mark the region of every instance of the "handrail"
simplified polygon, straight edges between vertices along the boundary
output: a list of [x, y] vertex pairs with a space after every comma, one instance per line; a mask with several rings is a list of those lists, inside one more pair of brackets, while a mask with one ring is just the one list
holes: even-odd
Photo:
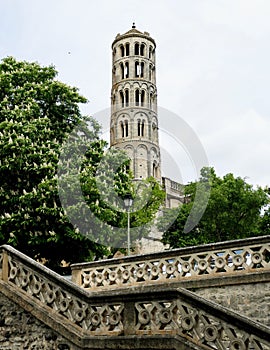
[[245, 272], [266, 271], [270, 271], [270, 235], [259, 237], [225, 242], [177, 249], [152, 254], [131, 256], [113, 259], [76, 264], [71, 265], [73, 282], [89, 290], [99, 290], [112, 289], [144, 284], [155, 284], [167, 282], [174, 282], [202, 278], [217, 277], [223, 275], [229, 276]]
[[72, 283], [10, 247], [5, 245], [0, 248], [0, 283], [8, 288], [13, 288], [22, 299], [36, 304], [64, 324], [72, 326], [75, 331], [81, 330], [80, 337], [85, 339], [101, 341], [102, 336], [118, 342], [121, 338], [125, 339], [136, 336], [140, 338], [137, 344], [142, 349], [145, 339], [159, 336], [164, 337], [169, 336], [175, 340], [187, 341], [191, 344], [196, 344], [196, 349], [229, 349], [234, 350], [261, 349], [265, 350], [270, 348], [270, 329], [245, 317], [239, 315], [231, 310], [206, 300], [184, 289], [171, 289], [169, 283], [162, 285], [141, 287], [94, 293], [89, 293]]

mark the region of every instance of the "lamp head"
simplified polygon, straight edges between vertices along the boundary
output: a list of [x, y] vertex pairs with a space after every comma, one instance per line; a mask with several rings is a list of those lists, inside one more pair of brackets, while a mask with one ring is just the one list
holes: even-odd
[[125, 195], [123, 200], [124, 202], [124, 204], [127, 209], [131, 207], [133, 203], [133, 199], [131, 193], [130, 195], [129, 193]]

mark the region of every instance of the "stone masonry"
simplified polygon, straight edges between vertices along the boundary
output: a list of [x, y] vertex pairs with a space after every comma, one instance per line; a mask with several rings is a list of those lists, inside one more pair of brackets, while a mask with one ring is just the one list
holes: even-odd
[[75, 349], [68, 341], [48, 327], [46, 326], [16, 304], [9, 300], [7, 297], [0, 293], [0, 349], [3, 350], [73, 350]]
[[[270, 282], [266, 282], [262, 283], [254, 283], [235, 285], [227, 285], [215, 287], [198, 288], [194, 290], [197, 295], [211, 301], [222, 305], [240, 313], [241, 314], [246, 316], [269, 327], [270, 327]], [[249, 281], [252, 282], [252, 277]]]

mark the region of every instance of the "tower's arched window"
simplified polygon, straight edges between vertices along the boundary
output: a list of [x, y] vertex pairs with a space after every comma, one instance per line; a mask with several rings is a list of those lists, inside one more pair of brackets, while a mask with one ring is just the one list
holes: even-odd
[[129, 56], [130, 52], [130, 47], [129, 43], [126, 43], [125, 47], [126, 49], [126, 56]]
[[145, 98], [145, 92], [146, 91], [142, 90], [141, 95], [141, 106], [144, 106]]
[[120, 47], [121, 57], [124, 57], [125, 51], [124, 47], [122, 44]]
[[152, 171], [153, 177], [157, 177], [157, 165], [155, 161], [153, 164], [153, 170]]
[[141, 122], [140, 118], [137, 123], [137, 128], [138, 136], [142, 136], [143, 138], [145, 131], [145, 120], [142, 120]]
[[138, 136], [142, 135], [141, 134], [141, 122], [139, 118], [137, 125]]
[[112, 96], [112, 104], [114, 105], [116, 101], [116, 97], [114, 93]]
[[152, 78], [152, 66], [150, 63], [149, 68], [149, 79], [151, 82]]
[[152, 139], [153, 141], [157, 141], [157, 126], [154, 122], [152, 125]]
[[135, 55], [139, 55], [139, 50], [140, 52], [139, 48], [140, 49], [139, 43], [135, 43], [134, 52]]
[[124, 107], [124, 95], [122, 91], [120, 91], [120, 99], [122, 107]]
[[125, 78], [128, 78], [129, 76], [129, 64], [127, 61], [125, 64], [125, 71], [124, 75], [125, 73]]
[[143, 56], [144, 56], [145, 49], [145, 45], [143, 44], [141, 44], [140, 51], [140, 55]]
[[121, 128], [121, 134], [123, 138], [124, 136], [124, 125], [122, 121], [121, 122], [120, 124]]
[[135, 105], [138, 106], [139, 106], [140, 100], [140, 93], [138, 89], [135, 91]]
[[141, 62], [141, 66], [140, 75], [142, 78], [144, 75], [144, 62]]
[[136, 61], [135, 64], [135, 77], [139, 77], [140, 76], [140, 72], [141, 70], [139, 62]]
[[125, 103], [127, 107], [129, 104], [129, 90], [125, 90]]
[[149, 48], [149, 57], [151, 60], [152, 57], [153, 49], [151, 45]]
[[150, 93], [149, 104], [150, 109], [152, 109], [153, 95], [154, 94]]
[[124, 71], [124, 66], [122, 62], [120, 63], [121, 73], [121, 79], [124, 79], [125, 72]]
[[128, 127], [128, 122], [126, 119], [125, 124], [125, 136], [128, 137], [128, 130], [129, 132]]

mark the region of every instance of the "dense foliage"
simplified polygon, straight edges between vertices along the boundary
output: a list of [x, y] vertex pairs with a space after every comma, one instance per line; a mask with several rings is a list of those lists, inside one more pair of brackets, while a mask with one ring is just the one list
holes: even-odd
[[[235, 177], [230, 173], [221, 178], [217, 176], [213, 168], [204, 168], [201, 172], [201, 176], [198, 182], [192, 182], [185, 187], [185, 203], [178, 209], [174, 209], [179, 211], [176, 221], [170, 227], [163, 235], [163, 242], [169, 244], [174, 248], [184, 246], [208, 243], [250, 237], [267, 233], [263, 226], [267, 226], [268, 223], [267, 218], [268, 212], [264, 210], [269, 202], [268, 189], [263, 189], [260, 187], [255, 188], [240, 177]], [[201, 220], [189, 231], [185, 230], [187, 219], [191, 212], [192, 207], [195, 208], [195, 217], [197, 209], [204, 204], [204, 200], [208, 200], [207, 206]], [[203, 195], [209, 190], [211, 191], [209, 199]], [[197, 191], [201, 192], [200, 196], [195, 197]]]

